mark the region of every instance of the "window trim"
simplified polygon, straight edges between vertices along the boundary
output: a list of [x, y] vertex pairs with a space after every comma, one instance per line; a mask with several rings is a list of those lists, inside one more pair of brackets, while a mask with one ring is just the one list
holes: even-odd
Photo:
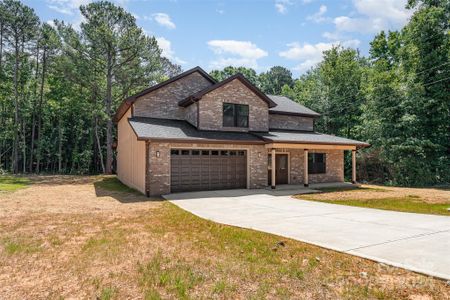
[[[250, 109], [248, 104], [244, 104], [234, 103], [224, 102], [222, 108], [222, 117], [223, 121], [222, 123], [223, 127], [228, 127], [245, 128], [249, 128], [249, 115]], [[225, 115], [224, 111], [225, 109], [225, 105], [231, 105], [233, 108], [233, 125], [225, 124]], [[236, 109], [240, 106], [248, 107], [247, 108], [247, 113], [246, 115], [242, 115], [238, 113], [238, 109]], [[238, 126], [239, 122], [239, 118], [241, 118], [242, 117], [246, 117], [246, 126]]]

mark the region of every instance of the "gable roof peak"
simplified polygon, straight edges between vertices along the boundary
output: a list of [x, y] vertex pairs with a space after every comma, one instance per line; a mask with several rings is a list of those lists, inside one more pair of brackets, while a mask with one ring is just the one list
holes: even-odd
[[218, 82], [199, 66], [195, 67], [190, 69], [175, 76], [168, 79], [143, 90], [123, 100], [116, 113], [113, 119], [114, 122], [118, 122], [126, 112], [131, 105], [140, 97], [144, 95], [167, 85], [178, 80], [187, 76], [195, 72], [197, 72], [205, 78], [210, 81], [212, 85]]
[[200, 100], [203, 96], [212, 91], [234, 80], [238, 80], [264, 101], [268, 104], [269, 108], [275, 107], [277, 104], [248, 80], [242, 73], [237, 73], [233, 75], [202, 90], [194, 94], [179, 102], [179, 106], [186, 107]]

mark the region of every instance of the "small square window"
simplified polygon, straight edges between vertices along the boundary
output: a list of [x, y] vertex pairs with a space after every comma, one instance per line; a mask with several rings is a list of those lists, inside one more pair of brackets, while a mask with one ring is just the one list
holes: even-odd
[[223, 103], [223, 127], [236, 127], [249, 128], [249, 106], [243, 104]]
[[238, 155], [241, 156], [245, 156], [245, 151], [238, 151]]
[[213, 150], [212, 152], [211, 150], [211, 155], [217, 156], [218, 154], [219, 156], [219, 151], [215, 150]]
[[202, 155], [204, 155], [208, 156], [209, 155], [209, 151], [207, 150], [202, 150]]
[[224, 156], [228, 156], [229, 155], [229, 151], [221, 151], [221, 155]]
[[179, 150], [172, 149], [171, 151], [171, 155], [179, 155]]
[[192, 155], [200, 155], [200, 151], [198, 150], [192, 150], [191, 154], [192, 152]]
[[188, 150], [181, 150], [181, 155], [189, 155], [190, 153], [190, 151]]
[[236, 156], [237, 152], [236, 154], [236, 151], [230, 151], [230, 156]]

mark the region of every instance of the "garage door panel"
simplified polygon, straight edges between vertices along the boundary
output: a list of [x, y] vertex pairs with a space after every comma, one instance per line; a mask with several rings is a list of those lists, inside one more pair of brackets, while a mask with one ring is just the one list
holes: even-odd
[[247, 155], [246, 151], [240, 150], [226, 150], [176, 149], [171, 150], [171, 188], [172, 192], [221, 189], [245, 188], [247, 181]]

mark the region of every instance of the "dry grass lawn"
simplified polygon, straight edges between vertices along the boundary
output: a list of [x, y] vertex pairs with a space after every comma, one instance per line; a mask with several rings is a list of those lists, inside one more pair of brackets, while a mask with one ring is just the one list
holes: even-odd
[[358, 187], [351, 186], [342, 188], [323, 188], [321, 193], [295, 196], [300, 199], [355, 206], [374, 208], [398, 211], [420, 213], [446, 215], [450, 215], [450, 188], [446, 187], [436, 188], [416, 188], [394, 187], [371, 185], [362, 185]]
[[240, 299], [288, 299], [450, 299], [450, 286], [444, 281], [348, 255], [264, 233], [216, 224], [196, 217], [167, 202], [150, 200], [118, 185], [113, 178], [56, 176], [31, 178], [32, 185], [14, 192], [0, 193], [0, 299], [59, 299], [63, 298], [92, 299], [185, 299], [193, 298]]

